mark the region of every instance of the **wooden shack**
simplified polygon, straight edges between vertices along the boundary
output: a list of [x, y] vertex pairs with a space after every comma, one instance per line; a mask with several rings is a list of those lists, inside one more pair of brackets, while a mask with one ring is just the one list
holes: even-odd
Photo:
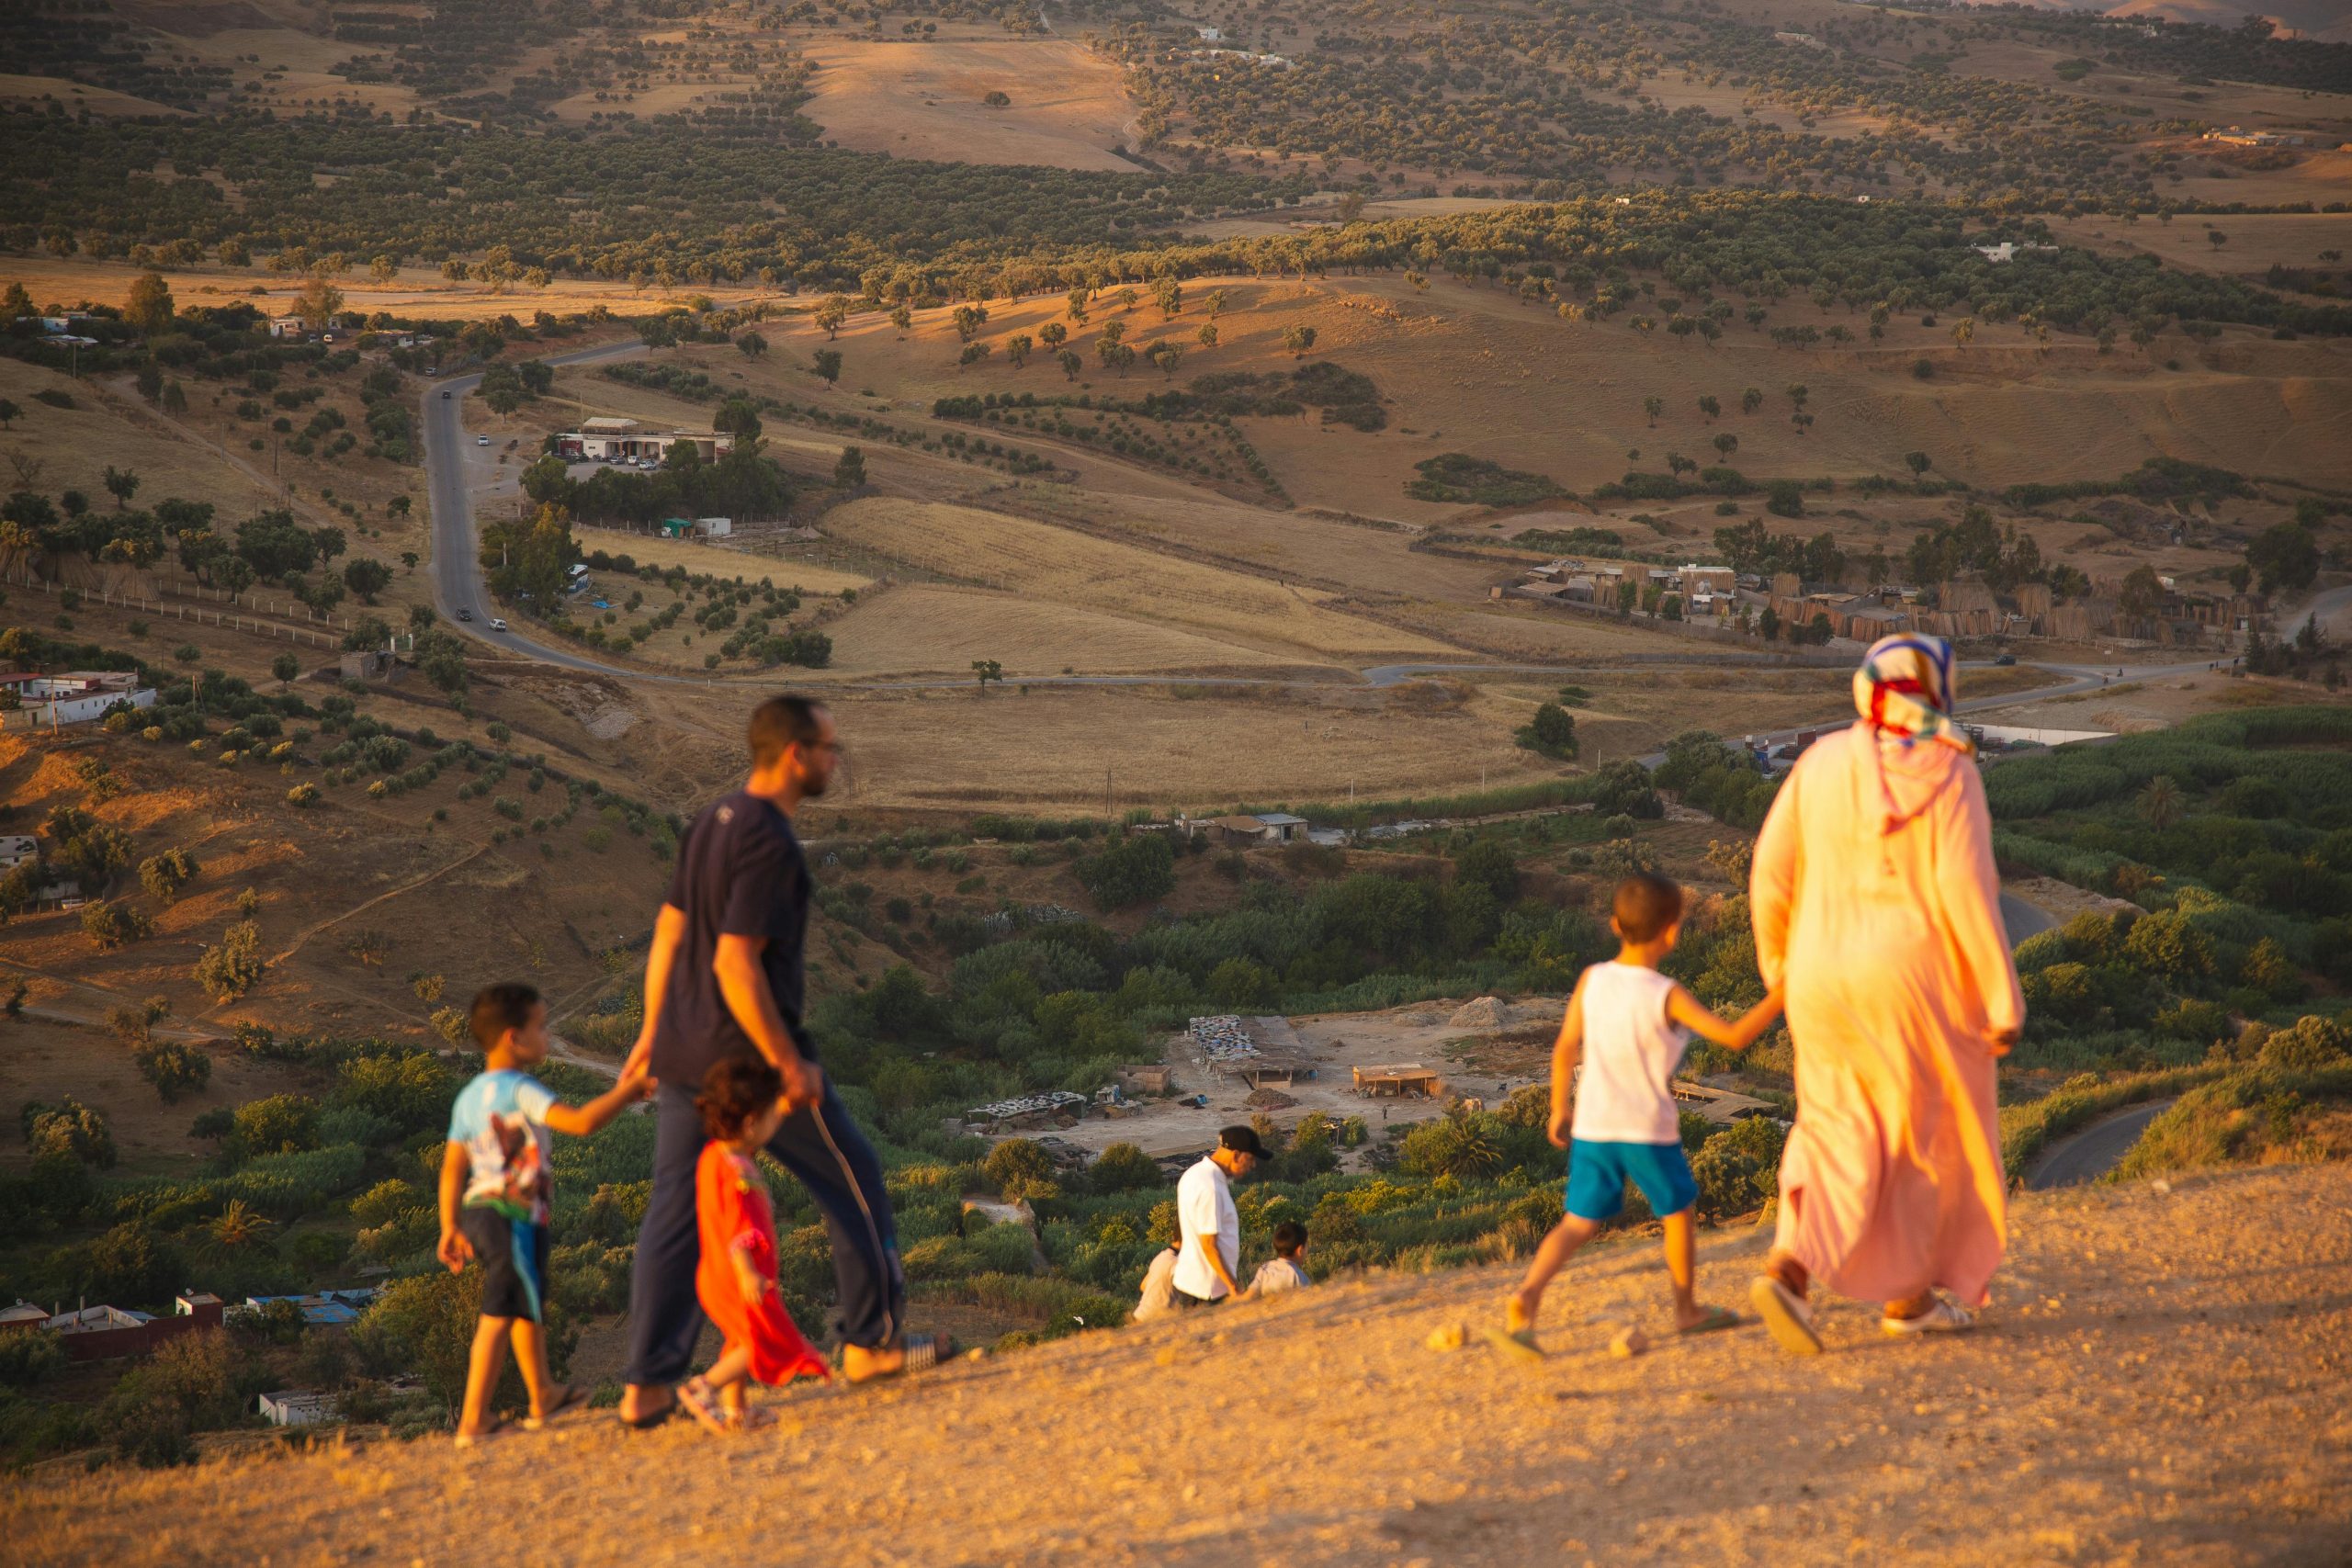
[[1444, 1087], [1440, 1073], [1419, 1064], [1399, 1064], [1357, 1067], [1353, 1069], [1354, 1087], [1359, 1094], [1369, 1098], [1440, 1097]]

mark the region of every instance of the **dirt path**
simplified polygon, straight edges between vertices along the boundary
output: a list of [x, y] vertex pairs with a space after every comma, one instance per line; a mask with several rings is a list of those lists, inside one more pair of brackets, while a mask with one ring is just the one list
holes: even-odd
[[406, 883], [388, 890], [341, 912], [305, 928], [286, 949], [271, 956], [266, 963], [273, 966], [283, 963], [296, 954], [317, 934], [368, 909], [428, 884], [480, 857], [492, 846], [481, 842], [461, 856]]
[[[1492, 1321], [1509, 1267], [1365, 1280], [960, 1365], [899, 1388], [803, 1391], [780, 1400], [781, 1427], [728, 1445], [681, 1424], [631, 1438], [596, 1411], [462, 1455], [442, 1440], [361, 1445], [166, 1472], [35, 1472], [0, 1489], [0, 1522], [18, 1562], [135, 1564], [275, 1560], [673, 1565], [733, 1559], [820, 1564], [1206, 1564], [1964, 1563], [2340, 1562], [2352, 1535], [2342, 1504], [2351, 1479], [2352, 1168], [2278, 1167], [2024, 1198], [1994, 1309], [1975, 1336], [1917, 1343], [1880, 1339], [1869, 1308], [1833, 1304], [1823, 1359], [1786, 1359], [1752, 1326], [1613, 1361], [1604, 1348], [1613, 1325], [1636, 1318], [1658, 1329], [1665, 1296], [1652, 1239], [1607, 1244], [1572, 1264], [1545, 1310], [1549, 1362], [1526, 1370], [1476, 1348], [1438, 1355], [1421, 1342], [1440, 1324]], [[1700, 1284], [1708, 1300], [1738, 1303], [1766, 1238], [1747, 1229], [1702, 1238]]]

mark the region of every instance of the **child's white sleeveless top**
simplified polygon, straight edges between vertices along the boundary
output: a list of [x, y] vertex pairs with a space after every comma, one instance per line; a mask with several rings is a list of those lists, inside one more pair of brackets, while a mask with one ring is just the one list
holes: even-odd
[[1660, 1145], [1679, 1142], [1679, 1117], [1669, 1081], [1684, 1053], [1688, 1036], [1667, 1018], [1667, 1002], [1674, 982], [1657, 971], [1611, 960], [1589, 968], [1583, 976], [1583, 1047], [1571, 1129], [1572, 1138], [1581, 1141]]

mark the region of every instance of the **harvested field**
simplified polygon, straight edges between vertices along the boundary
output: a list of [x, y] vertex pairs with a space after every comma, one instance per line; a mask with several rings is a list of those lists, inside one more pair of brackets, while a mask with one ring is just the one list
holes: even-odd
[[844, 697], [836, 707], [851, 773], [840, 806], [1101, 810], [1108, 768], [1117, 807], [1216, 809], [1238, 800], [1313, 801], [1346, 797], [1351, 780], [1359, 795], [1381, 797], [1555, 776], [1558, 766], [1511, 744], [1505, 706], [1524, 721], [1523, 705], [1466, 702], [1445, 689], [1427, 685], [1380, 692], [1336, 687], [1326, 695], [1292, 688], [1221, 686], [1212, 682], [1112, 688], [1020, 687], [1016, 682], [984, 697], [968, 689]]
[[1002, 664], [1008, 680], [1063, 673], [1193, 672], [1264, 668], [1282, 661], [1260, 651], [1141, 620], [992, 592], [910, 584], [871, 596], [823, 629], [834, 639], [831, 670], [845, 674], [968, 673], [973, 660], [994, 660]]
[[[842, 147], [915, 159], [1131, 172], [1137, 167], [1109, 151], [1115, 144], [1134, 144], [1138, 108], [1124, 91], [1119, 67], [1075, 43], [1059, 39], [963, 39], [915, 44], [820, 38], [810, 40], [806, 52], [820, 67], [814, 97], [800, 110]], [[1012, 99], [1008, 107], [990, 107], [981, 100], [993, 90]]]
[[1383, 654], [1431, 655], [1452, 652], [1442, 644], [1340, 612], [1328, 592], [1290, 587], [1024, 519], [968, 507], [876, 498], [855, 500], [826, 514], [826, 534], [935, 572], [1021, 593], [1049, 604], [1070, 604], [1162, 621], [1264, 651], [1294, 656], [1301, 652], [1336, 659], [1365, 659]]
[[582, 551], [604, 550], [615, 556], [628, 555], [639, 565], [679, 566], [694, 573], [729, 578], [741, 575], [754, 582], [766, 576], [780, 588], [796, 587], [812, 594], [837, 595], [844, 590], [862, 590], [873, 581], [870, 576], [837, 567], [791, 558], [787, 552], [803, 547], [776, 544], [774, 555], [760, 547], [756, 537], [746, 539], [739, 548], [669, 538], [658, 536], [578, 525], [574, 532]]

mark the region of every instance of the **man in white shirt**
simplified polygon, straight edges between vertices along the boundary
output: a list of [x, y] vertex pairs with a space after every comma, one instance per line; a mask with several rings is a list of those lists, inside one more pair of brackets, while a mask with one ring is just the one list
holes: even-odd
[[1241, 1292], [1236, 1276], [1240, 1256], [1238, 1217], [1230, 1191], [1230, 1179], [1248, 1176], [1265, 1155], [1256, 1132], [1245, 1124], [1222, 1129], [1217, 1147], [1184, 1173], [1178, 1183], [1176, 1203], [1181, 1247], [1172, 1278], [1177, 1305], [1186, 1307], [1211, 1304]]

